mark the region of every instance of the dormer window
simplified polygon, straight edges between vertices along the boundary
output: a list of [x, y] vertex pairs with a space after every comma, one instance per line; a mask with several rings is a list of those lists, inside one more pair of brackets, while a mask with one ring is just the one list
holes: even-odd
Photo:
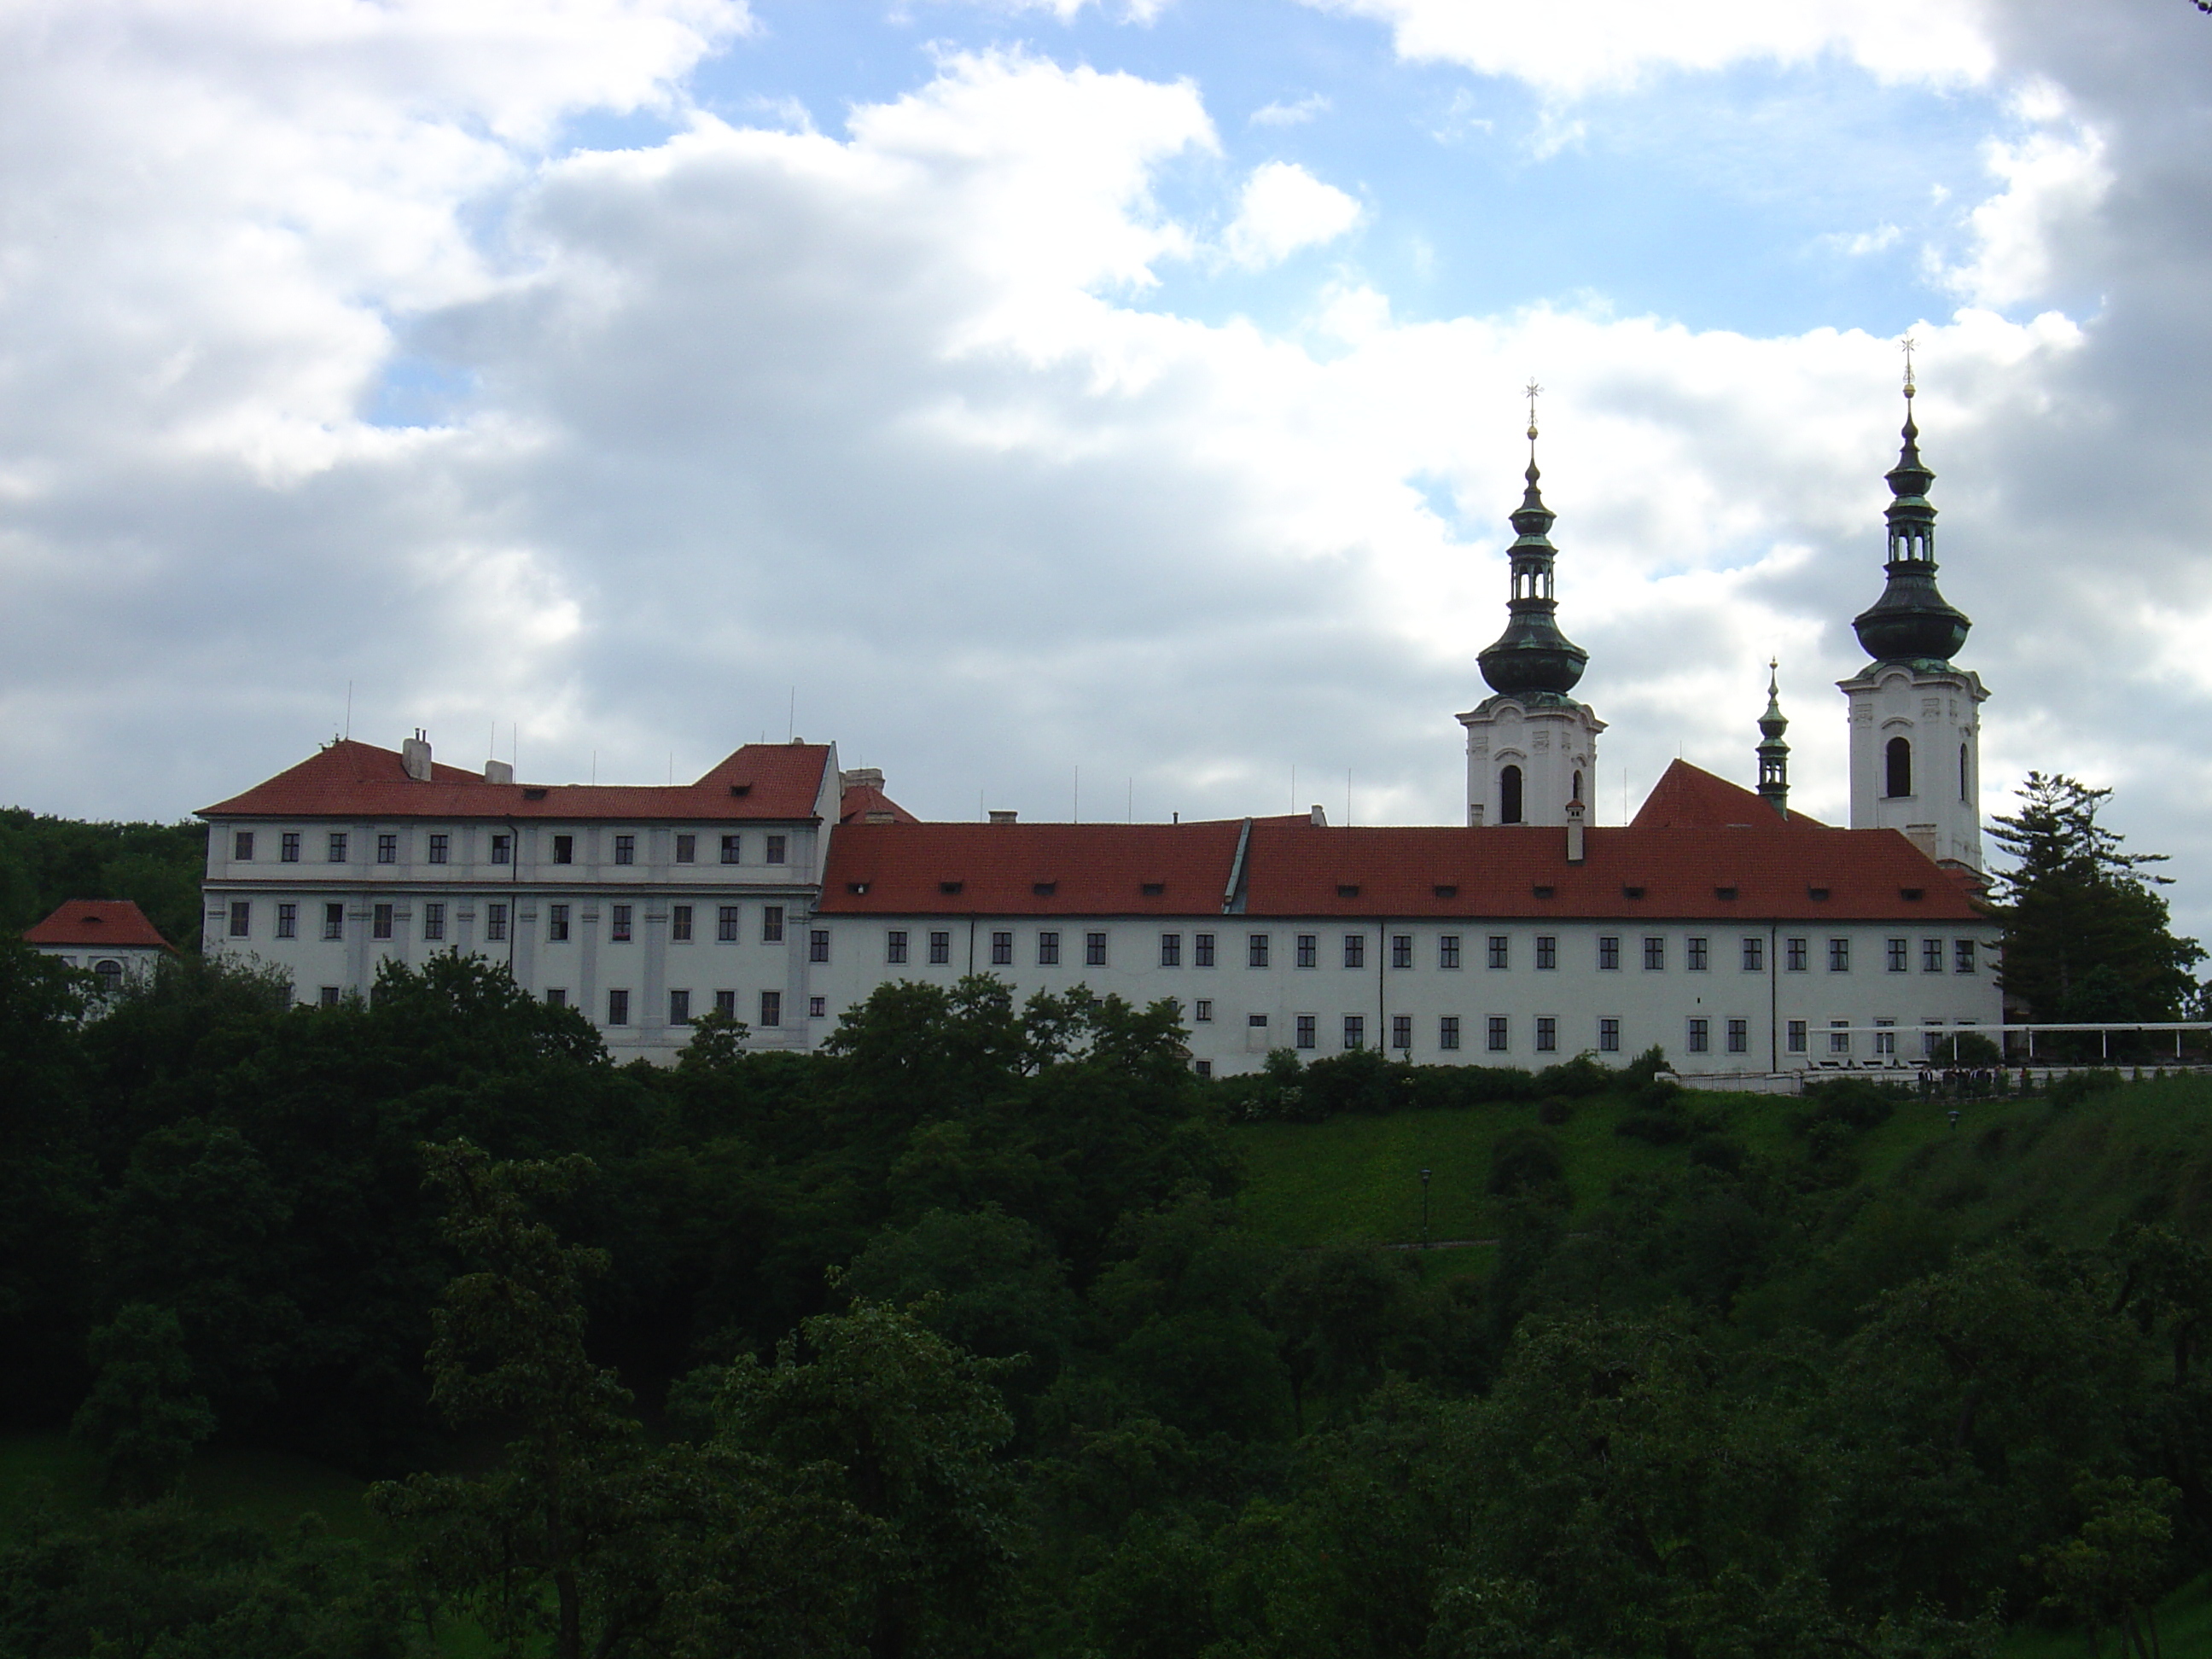
[[965, 883], [957, 880], [951, 881], [942, 881], [938, 884], [940, 894], [946, 896], [957, 896], [963, 892]]
[[1165, 893], [1165, 884], [1162, 882], [1146, 882], [1140, 884], [1140, 891], [1144, 896], [1160, 896]]
[[1355, 898], [1360, 896], [1361, 887], [1356, 884], [1339, 884], [1336, 888], [1337, 896], [1343, 898]]
[[1433, 886], [1432, 890], [1434, 896], [1445, 899], [1455, 898], [1458, 896], [1459, 889], [1456, 884], [1439, 884]]
[[1726, 901], [1734, 901], [1739, 897], [1739, 889], [1735, 886], [1717, 886], [1714, 889], [1716, 899]]
[[1550, 899], [1555, 897], [1556, 890], [1555, 886], [1549, 884], [1536, 884], [1532, 887], [1532, 893], [1534, 897], [1540, 899]]
[[1056, 881], [1045, 881], [1032, 883], [1032, 895], [1042, 897], [1051, 896], [1056, 893], [1057, 886]]
[[1924, 889], [1915, 887], [1908, 887], [1899, 889], [1901, 898], [1907, 901], [1919, 902], [1924, 898]]
[[1646, 890], [1643, 885], [1624, 885], [1621, 890], [1623, 897], [1628, 899], [1641, 899], [1645, 896]]
[[1831, 890], [1825, 886], [1812, 886], [1808, 889], [1808, 898], [1816, 901], [1827, 901], [1831, 896]]

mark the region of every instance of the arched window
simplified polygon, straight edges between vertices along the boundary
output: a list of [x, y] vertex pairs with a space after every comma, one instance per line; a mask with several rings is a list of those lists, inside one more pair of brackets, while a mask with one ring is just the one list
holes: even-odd
[[1911, 743], [1905, 737], [1899, 736], [1889, 739], [1886, 746], [1886, 796], [1901, 797], [1912, 795], [1912, 763]]
[[1511, 824], [1523, 822], [1523, 800], [1522, 772], [1517, 765], [1510, 764], [1503, 768], [1499, 775], [1499, 823]]
[[1971, 802], [1970, 782], [1969, 752], [1968, 745], [1962, 743], [1960, 748], [1959, 761], [1960, 797], [1962, 802]]
[[1583, 799], [1583, 780], [1582, 773], [1578, 770], [1572, 775], [1571, 799], [1579, 802]]
[[101, 959], [94, 963], [94, 971], [99, 981], [102, 994], [112, 994], [119, 988], [123, 977], [123, 969], [119, 962], [112, 959]]

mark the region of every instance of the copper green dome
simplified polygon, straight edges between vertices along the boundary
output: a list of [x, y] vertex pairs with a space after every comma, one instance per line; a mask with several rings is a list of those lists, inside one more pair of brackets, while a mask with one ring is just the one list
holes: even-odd
[[1886, 476], [1895, 499], [1885, 512], [1888, 525], [1887, 581], [1880, 599], [1854, 620], [1854, 629], [1863, 648], [1876, 660], [1902, 659], [1946, 663], [1964, 644], [1971, 627], [1970, 619], [1943, 599], [1936, 586], [1933, 539], [1936, 511], [1926, 497], [1935, 475], [1923, 462], [1917, 447], [1917, 429], [1911, 415], [1912, 389], [1907, 383], [1907, 416], [1899, 463]]
[[1540, 472], [1532, 459], [1525, 475], [1527, 487], [1522, 505], [1510, 517], [1518, 536], [1510, 550], [1511, 589], [1508, 624], [1498, 639], [1478, 656], [1483, 678], [1499, 694], [1525, 696], [1545, 694], [1564, 696], [1577, 685], [1587, 665], [1588, 653], [1561, 634], [1555, 622], [1556, 602], [1553, 594], [1555, 550], [1547, 534], [1556, 516], [1543, 504], [1539, 488]]

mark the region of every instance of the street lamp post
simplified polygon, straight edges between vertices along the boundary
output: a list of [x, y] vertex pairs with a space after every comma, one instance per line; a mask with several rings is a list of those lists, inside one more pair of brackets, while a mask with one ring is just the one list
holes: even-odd
[[1429, 1191], [1431, 1172], [1430, 1169], [1424, 1167], [1419, 1171], [1422, 1189], [1422, 1202], [1421, 1248], [1425, 1251], [1429, 1248]]

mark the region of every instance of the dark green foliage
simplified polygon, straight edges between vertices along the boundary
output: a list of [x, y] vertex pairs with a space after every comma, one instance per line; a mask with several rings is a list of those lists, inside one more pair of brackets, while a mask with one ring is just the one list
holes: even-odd
[[100, 1455], [104, 1493], [111, 1502], [143, 1504], [173, 1492], [193, 1449], [213, 1432], [216, 1421], [205, 1400], [192, 1389], [194, 1370], [175, 1312], [137, 1302], [122, 1307], [112, 1322], [92, 1332], [88, 1345], [94, 1382], [75, 1416], [72, 1431]]
[[43, 816], [13, 807], [0, 809], [0, 932], [13, 936], [72, 898], [134, 900], [164, 937], [180, 951], [197, 954], [201, 942], [201, 882], [205, 873], [208, 828], [191, 821], [173, 824], [87, 823]]
[[1556, 1139], [1540, 1130], [1521, 1127], [1507, 1131], [1493, 1143], [1486, 1188], [1493, 1195], [1508, 1198], [1528, 1198], [1565, 1205], [1571, 1203], [1571, 1195], [1566, 1190], [1564, 1159]]

